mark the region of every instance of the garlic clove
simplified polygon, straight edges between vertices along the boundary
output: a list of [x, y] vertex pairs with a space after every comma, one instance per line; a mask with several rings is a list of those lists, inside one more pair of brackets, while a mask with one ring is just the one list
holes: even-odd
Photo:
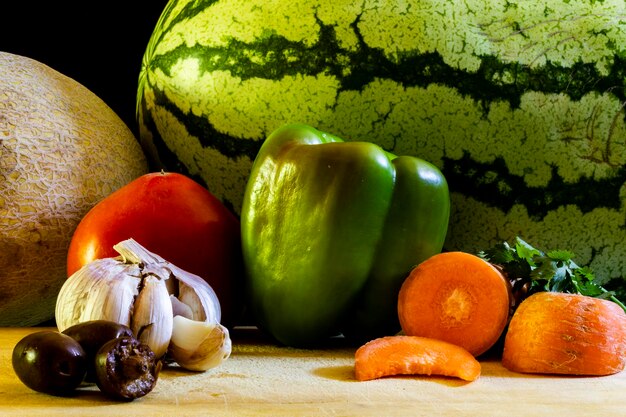
[[169, 354], [180, 366], [186, 369], [196, 371], [204, 371], [216, 367], [224, 361], [230, 356], [232, 349], [232, 345], [228, 330], [227, 328], [218, 323], [206, 321], [197, 321], [181, 316], [175, 316], [173, 320], [173, 330], [170, 343]]
[[193, 319], [193, 312], [191, 308], [186, 304], [182, 302], [172, 294], [170, 294], [170, 300], [172, 304], [173, 316], [181, 315], [188, 318]]
[[143, 278], [143, 285], [135, 301], [130, 326], [131, 330], [141, 342], [148, 345], [154, 352], [157, 358], [161, 357], [166, 353], [172, 333], [173, 323], [173, 312], [169, 294], [164, 280], [157, 276], [149, 275]]
[[219, 323], [221, 319], [221, 306], [218, 297], [210, 285], [203, 279], [195, 274], [189, 273], [179, 268], [174, 265], [170, 265], [172, 273], [178, 281], [178, 299], [183, 303], [189, 306], [192, 312], [192, 319], [199, 321], [205, 321]]
[[130, 323], [132, 306], [138, 293], [139, 277], [139, 268], [135, 265], [125, 265], [112, 258], [107, 258], [94, 261], [84, 266], [65, 281], [58, 294], [55, 310], [55, 317], [57, 326], [60, 332], [77, 323], [100, 319], [114, 321], [128, 326]]

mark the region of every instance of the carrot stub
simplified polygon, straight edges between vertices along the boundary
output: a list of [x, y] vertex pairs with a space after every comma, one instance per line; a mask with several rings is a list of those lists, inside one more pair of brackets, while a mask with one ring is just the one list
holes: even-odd
[[483, 354], [497, 342], [508, 322], [510, 305], [510, 285], [501, 272], [488, 262], [475, 255], [463, 252], [445, 252], [430, 257], [413, 269], [401, 287], [398, 300], [398, 313], [401, 326], [406, 335], [427, 337], [442, 340], [462, 347], [475, 356]]
[[455, 377], [468, 381], [472, 381], [480, 377], [481, 365], [471, 354], [461, 347], [439, 340], [413, 336], [386, 336], [368, 342], [359, 348], [355, 354], [355, 375], [357, 380], [362, 381], [370, 380], [388, 376], [417, 374], [422, 375], [437, 375]]
[[575, 294], [548, 292], [540, 292], [530, 296], [520, 304], [511, 320], [505, 339], [502, 363], [509, 370], [518, 372], [529, 373], [584, 375], [609, 375], [623, 370], [626, 358], [626, 315], [623, 309], [612, 301]]

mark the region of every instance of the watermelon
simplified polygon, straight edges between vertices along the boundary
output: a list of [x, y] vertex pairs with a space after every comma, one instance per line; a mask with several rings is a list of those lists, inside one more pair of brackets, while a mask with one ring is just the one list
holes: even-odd
[[171, 0], [164, 9], [146, 49], [139, 80], [137, 110], [141, 141], [154, 167], [186, 173], [203, 183], [238, 215], [252, 161], [266, 136], [284, 123], [302, 122], [349, 140], [369, 140], [396, 154], [416, 155], [437, 165], [448, 179], [452, 201], [451, 222], [444, 249], [476, 252], [518, 235], [537, 247], [567, 249], [575, 252], [577, 263], [590, 266], [603, 282], [626, 276], [626, 50], [626, 3], [622, 0], [546, 0], [542, 1], [508, 0], [445, 2], [426, 0], [400, 2], [336, 0], [304, 1]]

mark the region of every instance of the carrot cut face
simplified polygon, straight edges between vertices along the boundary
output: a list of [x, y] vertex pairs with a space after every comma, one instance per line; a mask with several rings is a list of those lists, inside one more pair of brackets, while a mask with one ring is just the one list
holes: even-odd
[[616, 373], [624, 369], [626, 358], [626, 315], [621, 307], [611, 301], [581, 295], [551, 292], [541, 292], [529, 296], [520, 304], [512, 318], [505, 338], [502, 362], [504, 367], [512, 371], [524, 373], [559, 374], [598, 376]]
[[475, 255], [463, 252], [444, 252], [429, 258], [413, 269], [401, 287], [398, 300], [398, 313], [401, 326], [406, 335], [426, 337], [445, 341], [462, 347], [477, 357], [495, 345], [505, 328], [509, 318], [510, 300], [510, 284], [497, 268]]
[[438, 375], [458, 378], [468, 381], [474, 381], [480, 376], [481, 366], [474, 356], [461, 347], [439, 340], [413, 336], [385, 336], [368, 342], [359, 348], [355, 354], [355, 375], [357, 380], [362, 381], [397, 375]]

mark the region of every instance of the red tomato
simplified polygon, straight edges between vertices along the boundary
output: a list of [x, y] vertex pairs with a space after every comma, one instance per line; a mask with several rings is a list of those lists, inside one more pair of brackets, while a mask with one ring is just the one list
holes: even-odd
[[111, 194], [96, 205], [85, 215], [75, 230], [68, 250], [67, 271], [69, 276], [86, 264], [96, 259], [117, 256], [112, 246], [131, 237], [151, 251], [177, 266], [206, 280], [215, 291], [220, 301], [222, 312], [222, 322], [228, 327], [239, 313], [243, 304], [243, 293], [241, 285], [243, 267], [241, 253], [239, 220], [214, 196], [205, 188], [186, 176], [174, 173], [150, 173], [140, 177]]

